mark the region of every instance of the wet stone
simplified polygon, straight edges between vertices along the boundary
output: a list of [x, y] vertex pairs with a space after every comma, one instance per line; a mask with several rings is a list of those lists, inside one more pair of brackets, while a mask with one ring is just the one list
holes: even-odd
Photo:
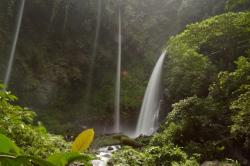
[[108, 148], [109, 151], [111, 151], [115, 149], [111, 146], [109, 147]]

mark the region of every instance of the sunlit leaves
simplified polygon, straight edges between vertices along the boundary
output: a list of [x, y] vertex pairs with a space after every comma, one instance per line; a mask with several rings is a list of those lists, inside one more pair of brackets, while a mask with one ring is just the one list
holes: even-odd
[[228, 13], [216, 16], [198, 23], [188, 25], [186, 30], [178, 35], [170, 39], [168, 43], [168, 58], [165, 70], [165, 84], [168, 91], [169, 101], [173, 103], [186, 97], [195, 95], [202, 96], [207, 96], [209, 84], [215, 80], [218, 71], [223, 70], [233, 70], [235, 66], [233, 62], [240, 56], [250, 48], [249, 41], [250, 43], [250, 15], [249, 11], [244, 13]]
[[84, 131], [77, 137], [72, 145], [72, 151], [75, 152], [81, 152], [87, 150], [92, 142], [94, 138], [94, 131], [93, 129], [89, 129], [85, 131]]

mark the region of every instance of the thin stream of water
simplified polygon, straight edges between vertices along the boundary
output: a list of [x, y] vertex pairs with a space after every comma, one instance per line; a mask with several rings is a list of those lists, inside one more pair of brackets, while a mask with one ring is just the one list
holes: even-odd
[[94, 69], [96, 57], [98, 44], [99, 37], [101, 24], [102, 5], [102, 0], [98, 0], [98, 5], [97, 16], [97, 20], [96, 25], [97, 23], [96, 29], [94, 43], [93, 52], [91, 58], [91, 62], [89, 71], [88, 76], [88, 80], [85, 92], [84, 111], [88, 109], [89, 100], [92, 87], [93, 77], [94, 73]]
[[119, 3], [118, 20], [118, 50], [117, 67], [116, 81], [115, 96], [115, 108], [114, 123], [115, 121], [114, 127], [114, 131], [115, 133], [119, 133], [120, 131], [120, 92], [121, 74], [121, 55], [122, 43], [121, 26], [121, 17], [120, 0]]
[[22, 23], [23, 13], [25, 5], [25, 0], [21, 0], [21, 3], [20, 8], [18, 13], [17, 24], [14, 36], [14, 38], [11, 50], [10, 57], [8, 63], [7, 69], [4, 80], [5, 89], [5, 91], [8, 86], [9, 82], [12, 69], [15, 56], [15, 53], [18, 40], [21, 24]]

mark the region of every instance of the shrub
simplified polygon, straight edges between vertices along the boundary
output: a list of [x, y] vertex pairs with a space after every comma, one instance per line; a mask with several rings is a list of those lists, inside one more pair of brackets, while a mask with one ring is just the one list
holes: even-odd
[[150, 166], [154, 165], [152, 158], [152, 156], [146, 153], [140, 152], [136, 150], [131, 148], [132, 147], [123, 147], [123, 148], [115, 153], [112, 157], [111, 161], [114, 165], [119, 166]]
[[26, 154], [39, 156], [45, 158], [50, 154], [65, 151], [69, 148], [69, 144], [64, 140], [62, 136], [53, 135], [48, 133], [41, 123], [37, 125], [34, 124], [34, 118], [36, 115], [35, 113], [26, 108], [25, 108], [11, 104], [13, 102], [17, 100], [17, 98], [9, 92], [4, 91], [2, 90], [3, 86], [1, 84], [0, 89], [0, 133], [6, 135], [18, 145]]
[[152, 146], [146, 149], [145, 152], [151, 155], [152, 155], [153, 160], [155, 165], [160, 166], [171, 166], [175, 165], [188, 166], [197, 166], [199, 165], [194, 157], [190, 158], [188, 156], [182, 149], [178, 147], [171, 144], [169, 144], [162, 147], [156, 146]]

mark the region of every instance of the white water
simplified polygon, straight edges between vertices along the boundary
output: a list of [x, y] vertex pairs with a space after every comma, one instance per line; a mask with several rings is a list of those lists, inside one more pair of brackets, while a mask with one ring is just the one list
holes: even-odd
[[106, 166], [108, 162], [112, 155], [112, 153], [116, 151], [122, 147], [119, 145], [114, 145], [112, 146], [104, 147], [99, 149], [98, 151], [98, 155], [96, 156], [100, 159], [93, 160], [92, 163], [93, 166]]
[[84, 111], [88, 109], [89, 100], [92, 87], [93, 78], [94, 70], [95, 63], [97, 50], [99, 38], [101, 22], [102, 6], [102, 0], [98, 0], [97, 15], [96, 29], [94, 43], [93, 51], [92, 53], [90, 67], [88, 75], [88, 80], [85, 92]]
[[118, 22], [119, 26], [118, 31], [118, 50], [117, 67], [116, 79], [115, 96], [115, 106], [114, 123], [114, 131], [115, 133], [119, 133], [120, 131], [120, 90], [121, 68], [121, 48], [122, 44], [121, 27], [121, 15], [120, 4], [120, 0], [119, 3], [119, 11], [118, 15], [119, 19]]
[[161, 82], [162, 69], [164, 62], [165, 57], [167, 52], [163, 52], [156, 64], [152, 74], [149, 81], [143, 101], [137, 125], [135, 136], [138, 136], [142, 134], [145, 135], [151, 135], [156, 129], [156, 125], [158, 121], [158, 117], [160, 108], [160, 98], [161, 94], [160, 90], [161, 90], [160, 86]]
[[9, 60], [7, 70], [5, 76], [4, 83], [6, 87], [5, 88], [9, 87], [8, 86], [11, 73], [12, 68], [15, 55], [16, 47], [19, 35], [21, 25], [23, 14], [25, 4], [25, 0], [21, 0], [21, 5], [19, 11], [17, 20], [17, 24], [14, 36], [14, 38], [12, 46]]

